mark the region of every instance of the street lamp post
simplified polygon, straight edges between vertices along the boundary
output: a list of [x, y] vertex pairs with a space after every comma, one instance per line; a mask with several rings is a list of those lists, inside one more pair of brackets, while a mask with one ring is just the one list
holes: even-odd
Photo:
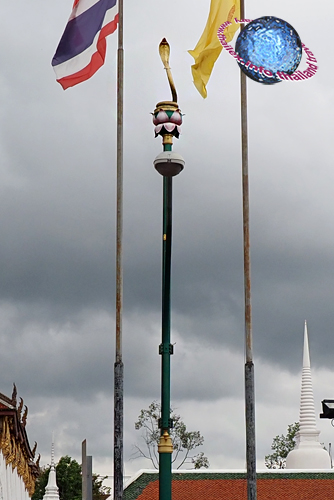
[[[322, 401], [322, 405], [323, 413], [319, 414], [320, 418], [322, 418], [331, 419], [331, 423], [334, 428], [334, 400], [332, 399], [325, 399]], [[330, 458], [331, 469], [333, 469], [332, 452], [331, 453], [332, 446], [330, 442], [329, 444], [329, 448], [328, 450]]]
[[334, 418], [334, 400], [332, 399], [324, 399], [322, 402], [323, 413], [319, 415], [321, 419], [322, 418], [324, 418], [331, 419], [333, 422]]
[[182, 118], [177, 102], [177, 96], [169, 65], [169, 45], [164, 38], [159, 46], [159, 52], [167, 74], [172, 94], [173, 101], [164, 101], [157, 104], [153, 116], [156, 137], [160, 134], [163, 138], [163, 152], [158, 155], [154, 161], [155, 168], [163, 177], [163, 217], [162, 260], [162, 341], [159, 347], [159, 353], [161, 357], [161, 416], [159, 423], [161, 438], [158, 446], [159, 458], [159, 500], [172, 500], [172, 459], [173, 447], [170, 433], [173, 423], [170, 417], [170, 376], [171, 356], [173, 352], [173, 346], [170, 340], [171, 310], [171, 260], [172, 238], [172, 183], [173, 177], [179, 174], [184, 169], [184, 161], [182, 157], [172, 151], [173, 137], [179, 137]]

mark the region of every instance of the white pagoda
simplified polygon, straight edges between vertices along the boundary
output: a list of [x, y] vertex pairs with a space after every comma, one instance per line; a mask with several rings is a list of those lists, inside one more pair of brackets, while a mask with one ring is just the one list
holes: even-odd
[[43, 499], [44, 500], [59, 500], [59, 491], [57, 486], [56, 477], [56, 473], [54, 457], [54, 438], [52, 439], [51, 456], [51, 466], [48, 479], [48, 483], [45, 489], [45, 493]]
[[305, 320], [304, 333], [304, 347], [301, 391], [300, 410], [300, 416], [299, 420], [300, 428], [296, 436], [296, 447], [288, 454], [286, 462], [286, 469], [295, 469], [322, 470], [331, 469], [330, 457], [328, 453], [322, 446], [319, 441], [319, 436], [320, 432], [316, 427], [316, 419], [312, 383], [310, 363], [309, 345], [308, 341], [307, 324]]

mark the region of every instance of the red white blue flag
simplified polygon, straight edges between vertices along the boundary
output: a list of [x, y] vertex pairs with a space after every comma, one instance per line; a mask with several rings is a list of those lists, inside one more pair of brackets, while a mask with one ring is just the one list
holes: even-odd
[[117, 0], [75, 0], [71, 15], [57, 49], [52, 61], [52, 65], [56, 74], [57, 80], [62, 86], [64, 90], [88, 79], [104, 64], [106, 49], [106, 37], [117, 29], [118, 17]]

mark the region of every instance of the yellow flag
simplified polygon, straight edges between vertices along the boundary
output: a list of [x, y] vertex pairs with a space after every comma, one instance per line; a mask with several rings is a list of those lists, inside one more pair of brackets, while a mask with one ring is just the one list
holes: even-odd
[[231, 41], [235, 33], [239, 27], [239, 24], [235, 23], [234, 18], [240, 19], [240, 0], [211, 0], [209, 16], [203, 33], [194, 50], [188, 51], [195, 60], [195, 64], [191, 67], [195, 86], [204, 99], [207, 95], [206, 86], [210, 77], [213, 67], [222, 50], [222, 46], [217, 36], [217, 32], [220, 25], [227, 21], [232, 22], [232, 25], [228, 26], [224, 32], [227, 42]]

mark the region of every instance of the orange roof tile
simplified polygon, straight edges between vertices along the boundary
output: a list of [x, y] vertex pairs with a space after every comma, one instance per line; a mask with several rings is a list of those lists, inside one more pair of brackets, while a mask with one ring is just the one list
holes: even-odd
[[[333, 480], [325, 479], [261, 479], [257, 481], [258, 500], [321, 500], [334, 498], [328, 495], [333, 488]], [[193, 480], [173, 481], [172, 486], [172, 496], [173, 500], [221, 500], [247, 500], [247, 485], [246, 480], [242, 479], [230, 480], [208, 480]], [[150, 483], [138, 497], [138, 500], [159, 500], [159, 485], [158, 480]]]
[[[328, 473], [324, 474], [325, 478], [320, 478], [322, 474], [309, 474], [310, 478], [305, 478], [305, 473], [300, 474], [301, 478], [296, 478], [299, 473], [287, 474], [277, 474], [276, 479], [271, 472], [271, 475], [261, 474], [261, 478], [258, 478], [257, 483], [258, 500], [331, 500], [334, 496], [334, 473]], [[172, 500], [247, 500], [247, 482], [245, 478], [240, 478], [240, 474], [236, 474], [235, 479], [230, 477], [234, 475], [230, 473], [226, 479], [209, 478], [207, 477], [202, 479], [198, 474], [195, 479], [189, 479], [189, 474], [183, 479], [180, 473], [172, 482]], [[136, 488], [137, 494], [125, 495], [125, 498], [141, 500], [159, 500], [159, 485], [158, 476], [150, 479], [147, 485], [142, 484], [142, 488]], [[331, 474], [333, 474], [333, 479], [329, 478]], [[209, 476], [209, 473], [204, 475]]]

